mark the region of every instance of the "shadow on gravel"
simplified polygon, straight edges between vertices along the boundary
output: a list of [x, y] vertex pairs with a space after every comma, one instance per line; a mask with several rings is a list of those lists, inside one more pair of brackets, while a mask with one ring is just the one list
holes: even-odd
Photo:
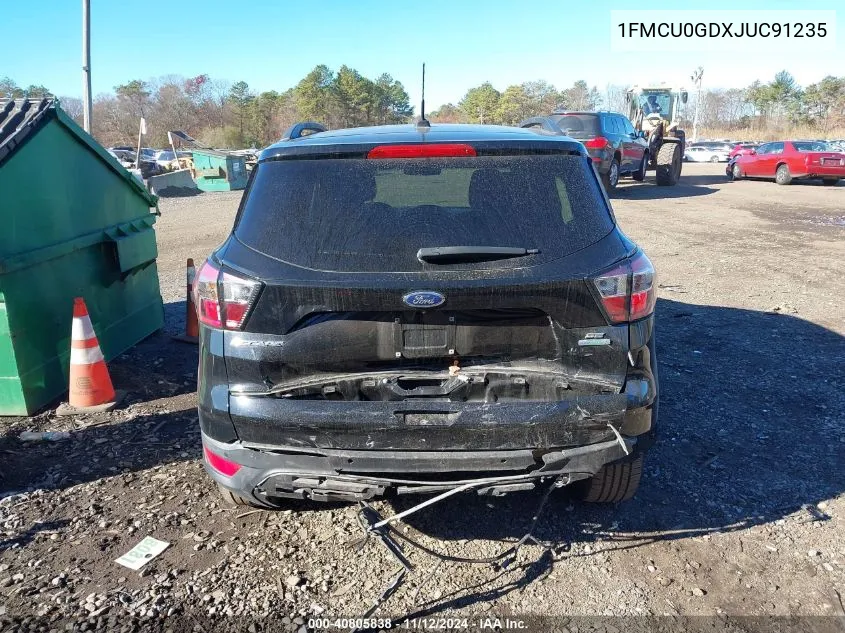
[[717, 174], [708, 174], [686, 175], [681, 175], [680, 186], [692, 186], [699, 187], [716, 184], [721, 185], [731, 183], [724, 172]]
[[[492, 603], [513, 591], [520, 591], [525, 589], [533, 583], [542, 580], [552, 572], [554, 564], [554, 558], [550, 550], [545, 550], [536, 560], [516, 566], [512, 569], [498, 571], [496, 575], [482, 582], [445, 595], [436, 600], [432, 600], [421, 603], [415, 611], [402, 617], [401, 621], [408, 621], [458, 609], [479, 603]], [[505, 584], [497, 584], [507, 576], [513, 576], [514, 571], [521, 572], [516, 579], [511, 580]]]
[[[794, 316], [730, 308], [693, 305], [660, 298], [657, 307], [657, 340], [661, 394], [659, 440], [649, 453], [641, 488], [634, 500], [614, 506], [575, 504], [553, 496], [534, 535], [557, 545], [601, 539], [618, 542], [620, 547], [636, 547], [655, 540], [687, 538], [717, 531], [732, 531], [777, 520], [810, 504], [803, 514], [807, 521], [828, 519], [814, 505], [845, 491], [842, 473], [845, 438], [841, 424], [845, 403], [841, 387], [845, 379], [845, 339], [838, 334]], [[404, 521], [425, 534], [450, 541], [477, 538], [499, 540], [521, 538], [529, 524], [540, 495], [534, 492], [491, 499], [465, 494], [448, 499], [434, 509], [409, 516]], [[391, 500], [396, 512], [411, 507], [418, 499], [402, 497]], [[451, 554], [460, 555], [459, 548], [449, 547]]]
[[609, 195], [610, 199], [643, 200], [656, 200], [704, 196], [716, 193], [717, 189], [692, 182], [699, 178], [709, 180], [708, 184], [720, 181], [712, 176], [694, 176], [688, 177], [682, 176], [678, 184], [674, 186], [657, 186], [652, 180], [641, 183], [630, 183], [620, 186]]
[[54, 533], [59, 531], [69, 523], [69, 520], [64, 519], [62, 520], [39, 523], [24, 532], [12, 538], [8, 538], [0, 541], [0, 552], [9, 549], [17, 547], [24, 547], [34, 539], [37, 534], [44, 533]]
[[[171, 334], [184, 332], [185, 301], [165, 305], [165, 329], [151, 336], [108, 364], [115, 388], [128, 392], [124, 401], [115, 411], [69, 418], [56, 418], [51, 410], [31, 418], [13, 431], [7, 426], [0, 427], [0, 498], [12, 493], [35, 488], [62, 488], [121, 474], [127, 487], [133, 479], [133, 473], [171, 462], [194, 460], [202, 456], [195, 398], [198, 346], [174, 341]], [[23, 443], [16, 438], [25, 429], [44, 431], [69, 431], [72, 439], [57, 442]]]
[[187, 300], [182, 300], [164, 304], [164, 322], [163, 333], [170, 335], [181, 335], [185, 334], [186, 309]]
[[[120, 414], [120, 419], [96, 417], [78, 421], [78, 428], [62, 428], [71, 432], [71, 439], [55, 442], [22, 443], [17, 438], [17, 433], [10, 433], [0, 436], [0, 453], [4, 453], [3, 464], [4, 477], [0, 481], [0, 498], [29, 489], [61, 489], [107, 477], [122, 476], [125, 487], [130, 488], [136, 480], [135, 472], [174, 462], [200, 459], [201, 454], [200, 437], [195, 408], [147, 410], [143, 407], [131, 406]], [[58, 425], [48, 423], [37, 425], [54, 430]]]

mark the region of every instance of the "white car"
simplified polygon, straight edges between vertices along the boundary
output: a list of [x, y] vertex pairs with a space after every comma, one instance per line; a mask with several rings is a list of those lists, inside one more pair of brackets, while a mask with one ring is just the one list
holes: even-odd
[[729, 158], [729, 152], [721, 148], [713, 148], [697, 146], [688, 147], [684, 155], [684, 160], [692, 162], [728, 162]]

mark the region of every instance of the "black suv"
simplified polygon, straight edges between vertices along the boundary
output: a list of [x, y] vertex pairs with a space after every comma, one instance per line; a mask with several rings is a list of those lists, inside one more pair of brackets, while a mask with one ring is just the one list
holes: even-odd
[[286, 139], [262, 151], [240, 205], [231, 235], [202, 265], [193, 292], [200, 322], [199, 413], [206, 468], [229, 501], [276, 508], [287, 498], [360, 500], [383, 494], [443, 491], [463, 485], [489, 495], [530, 488], [542, 481], [569, 484], [584, 500], [612, 502], [631, 498], [639, 483], [643, 453], [653, 438], [658, 392], [653, 330], [656, 285], [651, 261], [620, 230], [582, 144], [571, 139], [520, 128], [471, 125], [403, 125], [302, 133], [321, 128], [311, 123], [288, 132]]
[[622, 114], [609, 112], [574, 112], [559, 110], [550, 116], [559, 126], [565, 134], [583, 143], [592, 159], [605, 187], [609, 191], [615, 189], [621, 176], [630, 175], [634, 180], [644, 181], [648, 165], [648, 143], [643, 134], [636, 132], [630, 120]]

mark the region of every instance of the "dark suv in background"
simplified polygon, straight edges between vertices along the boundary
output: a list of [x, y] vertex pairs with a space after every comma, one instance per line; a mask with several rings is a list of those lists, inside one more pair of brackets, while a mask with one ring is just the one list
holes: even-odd
[[559, 110], [550, 116], [566, 135], [583, 143], [592, 159], [607, 191], [615, 189], [621, 176], [629, 175], [638, 181], [644, 181], [648, 164], [648, 143], [644, 136], [636, 132], [630, 120], [622, 114], [609, 112], [574, 112]]
[[403, 125], [329, 131], [312, 124], [289, 131], [287, 139], [262, 151], [237, 214], [232, 233], [198, 270], [194, 295], [200, 322], [199, 413], [206, 468], [230, 502], [277, 508], [287, 498], [362, 500], [388, 493], [427, 493], [465, 486], [490, 495], [531, 488], [541, 480], [568, 485], [584, 500], [610, 502], [631, 498], [640, 482], [643, 454], [653, 438], [658, 392], [653, 332], [656, 285], [651, 261], [620, 230], [583, 146], [569, 138], [501, 126]]

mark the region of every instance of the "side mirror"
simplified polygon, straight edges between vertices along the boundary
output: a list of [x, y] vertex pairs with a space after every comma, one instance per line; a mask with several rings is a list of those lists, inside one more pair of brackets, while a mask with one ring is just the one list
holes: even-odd
[[749, 156], [750, 155], [756, 155], [757, 153], [758, 152], [754, 149], [752, 149], [748, 151]]
[[640, 129], [637, 133], [637, 137], [642, 139], [646, 139], [646, 135], [645, 131], [641, 130]]

